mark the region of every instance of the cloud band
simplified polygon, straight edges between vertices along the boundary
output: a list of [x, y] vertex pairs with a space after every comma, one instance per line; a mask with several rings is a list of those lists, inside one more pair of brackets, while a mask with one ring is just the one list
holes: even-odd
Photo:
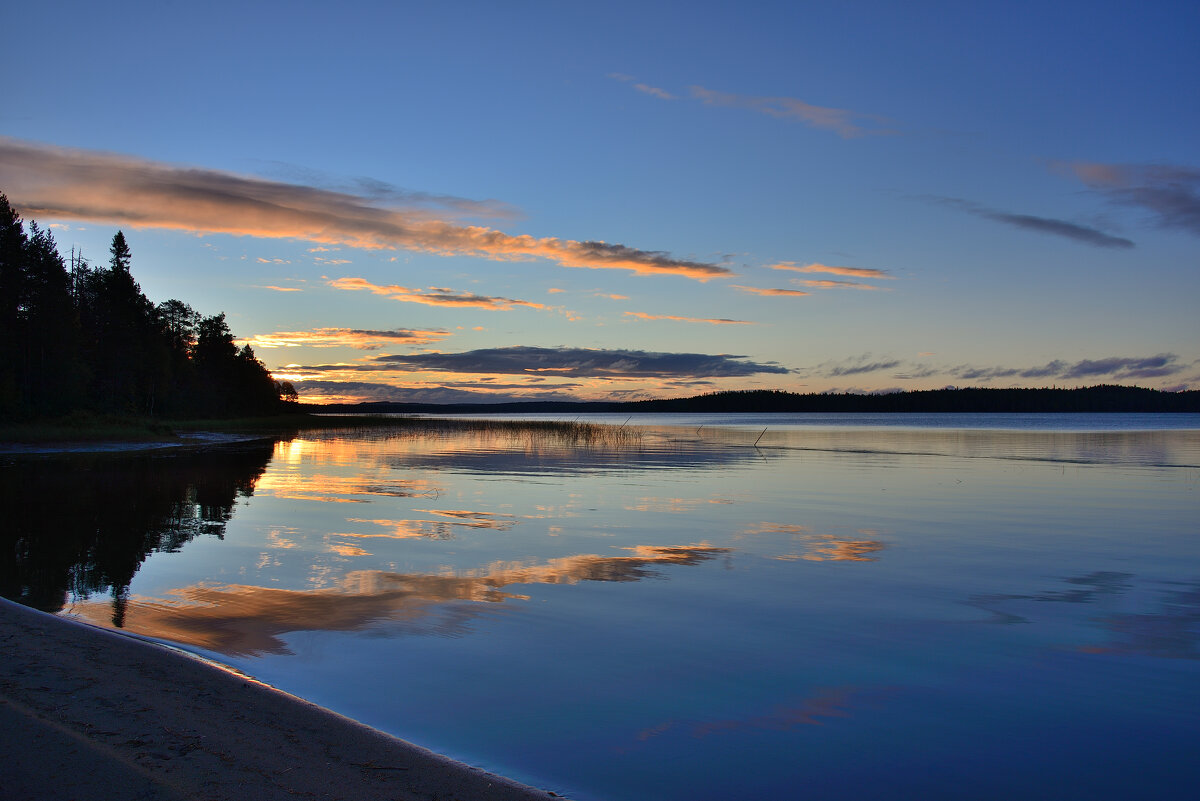
[[567, 267], [626, 270], [639, 274], [679, 275], [701, 281], [733, 274], [728, 268], [712, 263], [676, 258], [662, 251], [646, 251], [620, 244], [509, 234], [487, 227], [461, 224], [433, 218], [425, 209], [383, 207], [379, 198], [254, 178], [213, 170], [175, 166], [115, 154], [70, 149], [0, 138], [0, 182], [13, 204], [29, 214], [60, 218], [94, 220], [188, 231], [292, 239], [370, 249], [403, 249], [449, 255], [465, 255], [503, 261], [545, 259]]

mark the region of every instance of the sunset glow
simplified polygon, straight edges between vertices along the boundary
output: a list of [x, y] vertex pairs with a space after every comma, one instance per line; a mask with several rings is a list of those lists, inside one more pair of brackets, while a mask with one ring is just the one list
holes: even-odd
[[[1200, 387], [1197, 251], [1200, 240], [1200, 121], [1186, 76], [1200, 73], [1197, 10], [1181, 5], [1056, 5], [1053, 11], [948, 5], [926, 16], [872, 3], [816, 7], [767, 3], [751, 14], [730, 3], [689, 10], [686, 30], [670, 6], [552, 6], [512, 13], [499, 7], [397, 9], [353, 2], [316, 20], [306, 9], [286, 18], [246, 8], [162, 9], [150, 19], [126, 5], [70, 9], [71, 26], [56, 26], [55, 3], [10, 8], [0, 40], [0, 65], [39, 77], [9, 86], [0, 134], [0, 189], [25, 219], [50, 228], [60, 249], [101, 265], [117, 228], [130, 242], [133, 275], [154, 303], [180, 297], [205, 315], [225, 311], [232, 333], [306, 401], [636, 400], [738, 389], [868, 393], [953, 386], [1034, 387], [1134, 384], [1167, 391]], [[52, 26], [62, 52], [85, 52], [103, 38], [121, 40], [121, 55], [89, 63], [86, 81], [70, 59], [48, 59], [28, 31]]]

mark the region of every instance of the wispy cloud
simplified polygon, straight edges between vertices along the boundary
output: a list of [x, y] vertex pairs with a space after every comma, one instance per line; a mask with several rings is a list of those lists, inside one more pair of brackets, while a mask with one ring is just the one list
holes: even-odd
[[676, 99], [674, 95], [663, 89], [643, 83], [636, 83], [633, 88], [644, 93], [666, 100], [672, 100]]
[[460, 373], [524, 375], [545, 374], [574, 378], [601, 377], [677, 378], [681, 377], [748, 376], [758, 374], [787, 374], [789, 370], [775, 363], [759, 363], [746, 360], [744, 356], [569, 348], [515, 347], [483, 349], [457, 353], [426, 353], [375, 357], [373, 363], [398, 369]]
[[1120, 382], [1135, 381], [1179, 375], [1191, 369], [1195, 363], [1182, 361], [1175, 353], [1161, 353], [1149, 356], [1113, 356], [1094, 359], [1071, 360], [1055, 359], [1040, 365], [1018, 367], [994, 365], [960, 364], [951, 366], [931, 364], [924, 360], [917, 362], [903, 362], [871, 358], [869, 354], [839, 362], [826, 362], [811, 371], [823, 375], [846, 375], [877, 370], [899, 368], [893, 377], [904, 380], [914, 380], [937, 376], [981, 383], [1007, 379], [1014, 383], [1043, 383], [1047, 381], [1107, 381]]
[[883, 270], [868, 268], [826, 265], [818, 263], [812, 263], [802, 266], [792, 262], [781, 262], [773, 265], [768, 265], [768, 269], [806, 273], [832, 274], [842, 276], [892, 280], [894, 276]]
[[957, 198], [933, 197], [934, 201], [966, 212], [975, 216], [1030, 231], [1062, 237], [1093, 246], [1108, 248], [1133, 248], [1136, 244], [1128, 239], [1108, 234], [1096, 228], [1067, 221], [1024, 214], [1017, 214], [1000, 211], [969, 201]]
[[322, 245], [339, 245], [368, 249], [404, 249], [446, 255], [464, 255], [502, 261], [545, 259], [566, 267], [627, 270], [639, 274], [677, 275], [701, 281], [732, 275], [731, 269], [716, 263], [677, 258], [665, 252], [643, 250], [621, 244], [508, 234], [492, 228], [457, 223], [431, 217], [427, 210], [393, 209], [378, 198], [236, 175], [220, 171], [170, 165], [121, 155], [72, 149], [0, 138], [0, 181], [13, 205], [30, 215], [102, 221], [197, 232], [298, 239]]
[[[833, 131], [843, 138], [853, 138], [872, 134], [893, 133], [883, 127], [889, 121], [885, 118], [844, 109], [819, 106], [791, 97], [757, 96], [722, 92], [695, 85], [687, 87], [690, 98], [706, 105], [746, 109], [777, 118], [794, 119], [811, 128]], [[678, 96], [667, 90], [639, 81], [633, 76], [622, 73], [609, 73], [607, 77], [632, 85], [633, 89], [664, 100], [677, 100]]]
[[837, 360], [826, 361], [813, 367], [796, 370], [802, 375], [816, 375], [826, 377], [840, 377], [864, 374], [894, 369], [902, 364], [901, 360], [884, 357], [876, 357], [869, 353], [865, 353], [858, 356]]
[[1178, 355], [1171, 353], [1161, 353], [1153, 356], [1133, 357], [1108, 357], [1097, 359], [1087, 359], [1071, 362], [1056, 359], [1039, 366], [1023, 368], [960, 366], [950, 369], [951, 374], [961, 379], [972, 380], [990, 380], [1001, 378], [1080, 380], [1089, 379], [1127, 380], [1153, 378], [1175, 375], [1189, 368], [1189, 364], [1180, 362]]
[[793, 297], [806, 296], [810, 295], [811, 293], [799, 290], [779, 288], [763, 288], [741, 285], [733, 285], [735, 289], [752, 294], [763, 296]]
[[817, 106], [795, 98], [742, 95], [711, 90], [701, 86], [689, 86], [692, 97], [708, 105], [748, 109], [774, 117], [795, 119], [810, 127], [832, 131], [844, 138], [853, 138], [874, 133], [886, 133], [879, 125], [887, 121], [880, 117], [864, 114], [845, 109]]
[[320, 348], [347, 347], [363, 350], [374, 350], [391, 345], [416, 345], [434, 343], [445, 339], [451, 334], [445, 331], [396, 329], [390, 330], [371, 330], [327, 327], [314, 329], [310, 331], [280, 332], [256, 335], [242, 342], [249, 344], [255, 349], [264, 348], [268, 349], [305, 346]]
[[273, 177], [289, 183], [294, 183], [370, 199], [393, 208], [403, 208], [444, 218], [506, 219], [513, 220], [523, 216], [519, 210], [504, 202], [494, 199], [477, 200], [448, 195], [406, 189], [369, 177], [346, 179], [332, 176], [315, 169], [277, 161], [266, 162], [271, 167], [266, 172]]
[[284, 287], [272, 285], [264, 285], [257, 287], [259, 288], [279, 292], [299, 292], [303, 290], [298, 287]]
[[546, 304], [502, 297], [485, 296], [449, 288], [431, 287], [423, 289], [406, 287], [397, 285], [377, 285], [357, 277], [344, 277], [327, 281], [329, 286], [344, 290], [363, 290], [398, 301], [416, 303], [433, 306], [464, 307], [480, 308], [494, 310], [507, 310], [517, 307], [525, 307], [537, 309], [547, 309]]
[[865, 356], [853, 362], [838, 365], [828, 366], [823, 374], [832, 377], [840, 377], [852, 375], [856, 375], [893, 369], [902, 363], [898, 360], [885, 360], [867, 361]]
[[855, 281], [835, 280], [821, 279], [823, 280], [811, 279], [792, 279], [792, 283], [812, 288], [837, 289], [876, 290], [883, 290], [884, 288]]
[[1075, 163], [1070, 166], [1075, 175], [1090, 187], [1102, 193], [1116, 203], [1146, 209], [1153, 213], [1156, 223], [1163, 228], [1182, 230], [1200, 236], [1200, 169], [1184, 166], [1162, 165], [1113, 165], [1093, 163]]
[[726, 325], [730, 324], [739, 325], [749, 325], [754, 324], [750, 321], [746, 321], [723, 318], [697, 318], [681, 316], [667, 315], [654, 315], [642, 312], [625, 311], [624, 315], [646, 320], [659, 320], [678, 321], [694, 323], [702, 323], [718, 325]]

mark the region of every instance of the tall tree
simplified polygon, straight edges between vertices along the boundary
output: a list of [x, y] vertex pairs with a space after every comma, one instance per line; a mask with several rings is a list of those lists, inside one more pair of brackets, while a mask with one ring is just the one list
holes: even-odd
[[63, 260], [49, 231], [31, 223], [26, 252], [24, 289], [22, 296], [21, 333], [24, 349], [24, 404], [28, 410], [43, 414], [63, 412], [76, 407], [83, 388], [83, 370], [78, 351], [78, 327], [70, 291], [70, 278]]
[[112, 240], [110, 268], [93, 271], [88, 278], [90, 284], [86, 292], [89, 309], [81, 314], [88, 351], [88, 359], [94, 370], [93, 401], [103, 410], [121, 413], [155, 413], [157, 401], [162, 389], [162, 374], [166, 367], [166, 346], [159, 329], [153, 304], [145, 296], [130, 272], [131, 252], [123, 235], [119, 230]]
[[159, 304], [156, 308], [158, 318], [166, 335], [172, 352], [187, 356], [195, 343], [200, 316], [189, 304], [177, 299], [170, 299]]
[[131, 268], [131, 252], [122, 231], [118, 230], [114, 236], [110, 248], [110, 268], [114, 271], [121, 271], [129, 274]]
[[20, 375], [18, 369], [19, 351], [19, 317], [21, 289], [24, 275], [27, 239], [20, 217], [12, 207], [4, 194], [0, 194], [0, 413], [13, 414], [18, 412], [20, 403]]

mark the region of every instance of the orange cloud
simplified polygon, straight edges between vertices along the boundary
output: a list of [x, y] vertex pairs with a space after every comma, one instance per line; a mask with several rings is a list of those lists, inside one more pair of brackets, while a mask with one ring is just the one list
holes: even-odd
[[769, 265], [769, 269], [791, 271], [803, 273], [822, 273], [856, 277], [884, 279], [893, 279], [893, 276], [884, 271], [876, 269], [835, 266], [813, 263], [803, 266], [799, 266], [792, 262], [781, 262], [773, 265]]
[[734, 288], [746, 292], [763, 296], [806, 296], [812, 293], [797, 290], [774, 288], [761, 288], [739, 285], [734, 285]]
[[793, 279], [793, 283], [804, 286], [815, 288], [846, 289], [873, 290], [880, 290], [883, 288], [872, 285], [851, 281], [827, 280], [811, 280]]
[[257, 288], [261, 288], [279, 292], [298, 292], [302, 291], [301, 288], [295, 287], [283, 287], [272, 285], [264, 285]]
[[334, 288], [348, 290], [364, 290], [402, 302], [411, 302], [434, 306], [467, 307], [501, 310], [509, 310], [516, 306], [520, 306], [538, 309], [547, 309], [546, 304], [507, 298], [486, 296], [445, 288], [431, 287], [424, 289], [409, 288], [397, 285], [377, 285], [357, 277], [345, 277], [331, 280], [327, 283]]
[[696, 318], [668, 315], [653, 315], [641, 312], [634, 312], [626, 311], [625, 315], [647, 320], [665, 320], [712, 324], [717, 325], [735, 324], [738, 325], [748, 325], [753, 323], [749, 321], [745, 321], [720, 318]]
[[250, 344], [254, 349], [265, 348], [269, 349], [301, 346], [322, 348], [337, 347], [348, 347], [363, 350], [375, 350], [388, 345], [404, 344], [408, 345], [427, 344], [440, 341], [450, 336], [449, 332], [432, 330], [426, 331], [397, 329], [393, 330], [367, 330], [340, 328], [319, 328], [311, 331], [283, 332], [256, 335], [246, 340], [239, 340], [239, 344]]
[[474, 256], [501, 261], [545, 259], [566, 267], [627, 270], [639, 274], [679, 275], [701, 281], [732, 275], [732, 270], [717, 264], [676, 258], [664, 252], [644, 250], [597, 240], [583, 241], [509, 234], [487, 227], [455, 223], [433, 218], [425, 208], [386, 208], [380, 199], [300, 185], [280, 183], [213, 170], [181, 167], [115, 154], [56, 147], [0, 137], [0, 180], [13, 205], [29, 215], [99, 221], [196, 232], [307, 240], [320, 245], [340, 245], [365, 249], [403, 249], [446, 255]]

